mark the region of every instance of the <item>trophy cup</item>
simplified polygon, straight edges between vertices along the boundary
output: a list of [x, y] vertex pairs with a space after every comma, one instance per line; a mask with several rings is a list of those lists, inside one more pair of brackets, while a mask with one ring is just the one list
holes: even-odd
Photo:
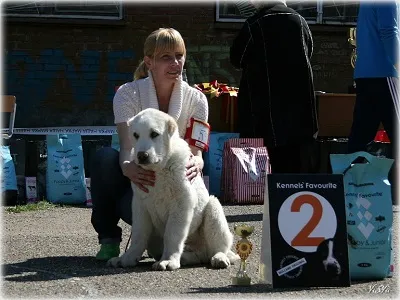
[[351, 64], [353, 68], [355, 67], [356, 53], [356, 28], [350, 28], [349, 31], [349, 35], [348, 42], [354, 47], [352, 52], [351, 59]]
[[235, 277], [232, 278], [232, 284], [238, 286], [249, 286], [251, 283], [251, 279], [248, 275], [246, 269], [246, 260], [249, 256], [252, 251], [252, 243], [246, 238], [253, 233], [254, 226], [250, 226], [242, 224], [238, 226], [235, 225], [234, 230], [235, 234], [242, 238], [236, 243], [236, 250], [241, 259], [239, 269]]
[[[351, 57], [350, 59], [351, 65], [353, 69], [355, 68], [356, 56], [357, 58], [356, 49], [356, 27], [355, 29], [354, 27], [349, 29], [349, 36], [348, 41], [351, 46], [354, 47], [352, 51]], [[351, 87], [349, 87], [349, 93], [353, 93], [355, 92], [356, 84], [354, 80], [353, 83]]]

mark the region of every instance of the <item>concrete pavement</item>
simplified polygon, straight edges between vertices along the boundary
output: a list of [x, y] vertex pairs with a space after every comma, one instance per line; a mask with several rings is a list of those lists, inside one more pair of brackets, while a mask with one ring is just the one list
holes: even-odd
[[[395, 277], [375, 282], [357, 282], [346, 288], [280, 289], [273, 289], [269, 286], [257, 284], [261, 239], [262, 205], [252, 206], [223, 206], [232, 231], [234, 224], [243, 222], [255, 226], [255, 233], [249, 238], [255, 245], [249, 261], [248, 273], [253, 279], [252, 287], [231, 287], [231, 277], [237, 272], [237, 265], [224, 270], [214, 270], [204, 266], [185, 268], [172, 272], [159, 272], [151, 271], [152, 260], [147, 258], [135, 268], [127, 269], [115, 269], [93, 259], [98, 247], [96, 235], [90, 223], [90, 209], [73, 207], [57, 207], [46, 210], [17, 213], [8, 213], [3, 211], [3, 277], [3, 298], [29, 298], [33, 297], [48, 298], [101, 298], [105, 297], [128, 298], [197, 298], [228, 299], [275, 298], [324, 297], [367, 298], [371, 297], [388, 298], [395, 298], [398, 292], [396, 267]], [[130, 233], [130, 227], [121, 222], [124, 240], [120, 247], [123, 252]], [[396, 208], [395, 216], [395, 256], [398, 252], [398, 241], [397, 237], [398, 213]], [[378, 294], [370, 292], [371, 288], [375, 290], [380, 286], [385, 287], [384, 292]]]

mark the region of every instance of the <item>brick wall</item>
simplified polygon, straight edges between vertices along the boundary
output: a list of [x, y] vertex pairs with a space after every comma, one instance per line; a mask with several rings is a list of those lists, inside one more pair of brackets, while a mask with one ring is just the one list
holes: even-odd
[[[18, 108], [16, 127], [92, 125], [113, 125], [112, 102], [115, 87], [131, 80], [133, 72], [142, 56], [142, 48], [144, 40], [150, 32], [160, 27], [173, 27], [179, 30], [186, 41], [188, 53], [186, 66], [189, 83], [204, 82], [214, 79], [237, 86], [240, 79], [240, 73], [229, 64], [229, 47], [241, 24], [215, 24], [215, 6], [211, 3], [193, 4], [189, 6], [160, 4], [156, 5], [139, 5], [131, 3], [125, 6], [125, 18], [122, 22], [93, 23], [73, 22], [66, 20], [56, 23], [23, 22], [7, 19], [5, 29], [5, 93], [17, 95]], [[315, 89], [333, 92], [347, 92], [348, 87], [352, 82], [352, 69], [350, 65], [351, 48], [347, 42], [347, 28], [339, 27], [335, 28], [310, 26], [314, 36], [315, 47], [312, 63], [315, 74]]]

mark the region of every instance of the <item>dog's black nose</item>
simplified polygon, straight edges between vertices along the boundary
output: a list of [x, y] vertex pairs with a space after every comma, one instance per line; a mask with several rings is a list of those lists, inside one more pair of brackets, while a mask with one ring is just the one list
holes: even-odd
[[144, 151], [141, 151], [137, 153], [137, 157], [140, 164], [145, 164], [147, 163], [149, 158], [149, 154], [148, 153]]
[[332, 276], [339, 275], [341, 272], [340, 266], [338, 262], [337, 261], [334, 263], [329, 263], [326, 268], [327, 273], [331, 275]]

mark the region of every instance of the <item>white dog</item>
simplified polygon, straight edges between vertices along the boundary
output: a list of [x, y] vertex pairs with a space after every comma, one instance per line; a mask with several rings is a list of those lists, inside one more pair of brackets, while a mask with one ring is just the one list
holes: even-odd
[[149, 192], [145, 193], [133, 184], [132, 217], [132, 242], [130, 247], [122, 256], [113, 258], [108, 261], [108, 265], [125, 267], [135, 266], [146, 248], [150, 255], [160, 260], [153, 264], [153, 270], [176, 270], [182, 265], [209, 263], [215, 268], [225, 268], [240, 258], [230, 250], [233, 240], [223, 209], [217, 198], [209, 195], [201, 176], [196, 177], [192, 184], [186, 177], [186, 164], [189, 160], [191, 153], [188, 143], [179, 137], [177, 123], [171, 116], [155, 109], [145, 109], [130, 120], [128, 124], [134, 140], [132, 158], [135, 163], [146, 169], [155, 171], [156, 178], [154, 187], [149, 187]]

